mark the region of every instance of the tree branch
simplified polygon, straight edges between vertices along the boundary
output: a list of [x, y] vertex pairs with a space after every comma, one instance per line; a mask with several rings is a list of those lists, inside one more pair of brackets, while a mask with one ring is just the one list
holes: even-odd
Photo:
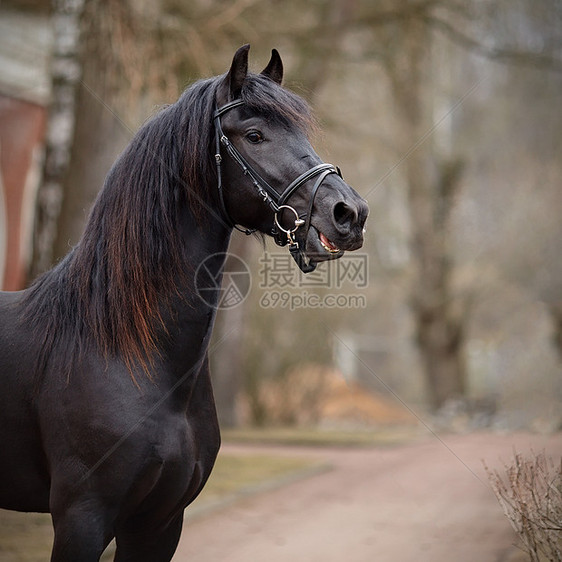
[[562, 60], [552, 55], [519, 50], [497, 48], [486, 46], [476, 39], [460, 31], [450, 23], [444, 20], [426, 13], [421, 16], [429, 26], [443, 33], [449, 39], [465, 49], [476, 53], [489, 59], [508, 64], [515, 64], [559, 72], [562, 72]]

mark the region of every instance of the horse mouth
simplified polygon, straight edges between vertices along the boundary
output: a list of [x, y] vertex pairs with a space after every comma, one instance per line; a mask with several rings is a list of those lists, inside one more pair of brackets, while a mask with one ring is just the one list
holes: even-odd
[[345, 251], [352, 251], [361, 247], [363, 242], [363, 235], [355, 236], [345, 240], [339, 240], [336, 242], [332, 240], [317, 227], [312, 224], [306, 236], [306, 241], [303, 241], [307, 256], [312, 261], [316, 263], [337, 259], [344, 255]]
[[322, 232], [318, 231], [318, 235], [320, 244], [324, 250], [331, 254], [336, 254], [342, 251], [330, 240], [325, 236]]
[[316, 226], [311, 226], [308, 233], [306, 241], [303, 241], [306, 248], [306, 254], [311, 262], [318, 263], [325, 261], [337, 259], [343, 255], [345, 250], [340, 247], [320, 230]]

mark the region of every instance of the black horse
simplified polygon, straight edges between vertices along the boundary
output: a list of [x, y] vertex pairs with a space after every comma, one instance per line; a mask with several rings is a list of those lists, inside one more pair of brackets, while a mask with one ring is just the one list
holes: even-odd
[[[277, 51], [262, 74], [248, 73], [248, 48], [238, 49], [228, 74], [198, 82], [184, 92], [178, 101], [147, 122], [115, 163], [94, 206], [82, 239], [66, 258], [25, 291], [0, 295], [0, 508], [51, 513], [55, 531], [52, 561], [96, 562], [112, 538], [116, 537], [116, 561], [155, 562], [171, 560], [180, 536], [184, 508], [199, 494], [213, 467], [220, 440], [208, 368], [208, 346], [216, 308], [197, 296], [194, 277], [198, 266], [206, 257], [225, 253], [234, 224], [274, 236], [280, 245], [287, 243], [299, 265], [305, 270], [361, 246], [368, 206], [331, 165], [322, 163], [307, 139], [312, 120], [304, 100], [281, 87], [283, 68]], [[213, 276], [219, 278], [223, 263], [215, 259]]]

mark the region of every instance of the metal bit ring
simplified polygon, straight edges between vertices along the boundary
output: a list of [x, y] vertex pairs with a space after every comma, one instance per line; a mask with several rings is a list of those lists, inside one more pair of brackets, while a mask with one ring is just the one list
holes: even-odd
[[[275, 224], [279, 230], [283, 232], [289, 237], [296, 232], [297, 229], [304, 224], [305, 221], [299, 217], [298, 212], [292, 207], [288, 205], [281, 205], [277, 210], [274, 217]], [[288, 209], [294, 214], [295, 218], [295, 224], [294, 228], [290, 229], [285, 229], [280, 223], [278, 217], [279, 212], [283, 209]]]

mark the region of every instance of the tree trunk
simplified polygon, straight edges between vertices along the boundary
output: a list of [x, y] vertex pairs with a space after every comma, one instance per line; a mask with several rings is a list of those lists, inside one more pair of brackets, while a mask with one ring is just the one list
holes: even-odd
[[45, 157], [43, 169], [43, 178], [38, 190], [33, 237], [32, 260], [29, 277], [32, 279], [52, 266], [53, 256], [52, 252], [63, 195], [63, 187], [69, 165], [75, 125], [76, 89], [81, 77], [81, 67], [79, 54], [80, 36], [80, 20], [85, 2], [78, 0], [56, 0], [53, 4], [54, 40], [51, 65], [52, 85], [52, 99], [48, 114], [45, 144]]
[[77, 95], [75, 132], [70, 162], [64, 184], [64, 194], [57, 227], [57, 233], [54, 243], [53, 254], [55, 261], [63, 257], [78, 241], [81, 236], [89, 211], [98, 193], [101, 189], [106, 175], [118, 155], [131, 139], [132, 135], [106, 99], [106, 92], [102, 81], [103, 73], [99, 60], [92, 51], [95, 47], [90, 40], [89, 46], [84, 54], [83, 71], [83, 79]]
[[435, 411], [451, 398], [465, 396], [465, 368], [463, 358], [464, 330], [464, 311], [457, 308], [451, 285], [451, 262], [448, 244], [448, 225], [456, 188], [459, 183], [461, 167], [457, 161], [438, 163], [430, 138], [426, 138], [432, 126], [428, 107], [424, 103], [424, 81], [429, 72], [429, 31], [422, 21], [408, 20], [402, 25], [402, 50], [388, 61], [387, 68], [396, 105], [404, 160], [403, 168], [406, 180], [411, 228], [411, 244], [414, 267], [411, 306], [415, 321], [417, 342], [425, 374], [430, 405]]
[[[415, 317], [417, 341], [424, 365], [431, 408], [438, 410], [449, 398], [463, 398], [466, 392], [465, 381], [466, 375], [463, 355], [465, 310], [454, 296], [451, 284], [452, 263], [449, 256], [450, 250], [447, 244], [449, 217], [453, 204], [453, 195], [459, 183], [461, 167], [459, 163], [435, 164], [438, 176], [435, 180], [424, 178], [422, 174], [413, 175], [415, 170], [410, 170], [409, 187], [411, 220], [413, 229], [414, 259], [416, 263], [415, 282], [412, 292], [411, 306]], [[420, 185], [425, 180], [426, 186]]]
[[341, 50], [341, 44], [345, 35], [339, 31], [351, 17], [355, 7], [354, 2], [349, 0], [331, 0], [333, 1], [318, 5], [316, 17], [328, 31], [321, 34], [310, 33], [301, 38], [298, 44], [299, 55], [297, 67], [294, 72], [298, 79], [303, 93], [311, 102], [317, 97], [330, 76], [329, 68]]
[[[244, 360], [242, 346], [243, 328], [246, 315], [244, 302], [234, 307], [219, 311], [214, 330], [213, 339], [216, 346], [215, 350], [211, 355], [211, 370], [216, 407], [221, 427], [233, 427], [238, 425], [237, 399], [241, 391], [244, 378], [242, 374]], [[250, 240], [245, 236], [234, 233], [228, 251], [246, 262], [248, 257]]]
[[550, 304], [549, 308], [553, 325], [553, 341], [556, 348], [558, 352], [560, 360], [562, 360], [562, 302]]

